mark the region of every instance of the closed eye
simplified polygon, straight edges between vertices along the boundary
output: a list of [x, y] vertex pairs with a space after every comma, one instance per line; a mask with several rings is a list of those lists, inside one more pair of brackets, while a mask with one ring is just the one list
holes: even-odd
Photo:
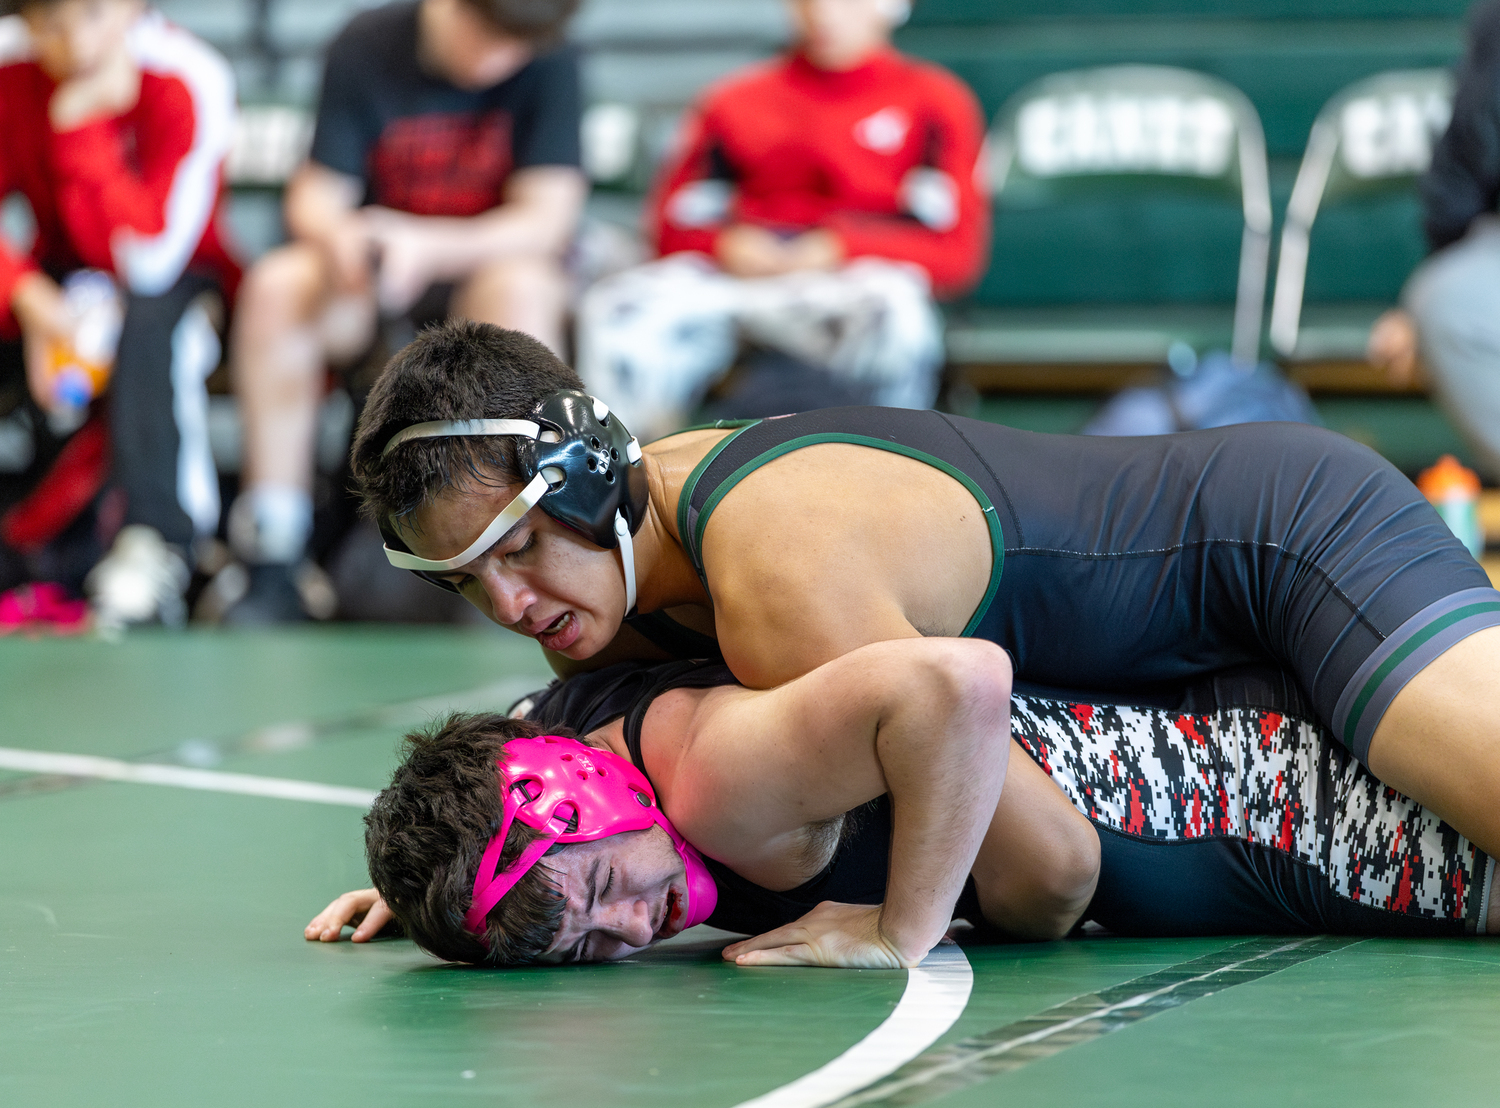
[[[477, 558], [476, 561], [482, 561], [491, 557], [519, 558], [532, 550], [536, 542], [536, 534], [533, 532], [527, 536], [526, 541], [517, 549], [504, 554], [499, 554], [497, 548], [504, 544], [510, 535], [504, 536]], [[461, 591], [476, 578], [466, 573], [452, 573], [441, 578]]]

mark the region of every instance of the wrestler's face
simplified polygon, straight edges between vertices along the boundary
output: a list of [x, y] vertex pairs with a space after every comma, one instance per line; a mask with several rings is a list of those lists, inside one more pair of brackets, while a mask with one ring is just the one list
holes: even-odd
[[459, 88], [475, 92], [496, 85], [524, 67], [533, 58], [534, 50], [528, 42], [505, 33], [486, 20], [477, 7], [462, 0], [423, 0], [420, 19], [420, 54], [426, 66]]
[[[537, 640], [543, 647], [576, 660], [587, 659], [611, 643], [625, 615], [625, 584], [619, 551], [601, 549], [535, 507], [489, 549], [458, 569], [440, 576], [456, 585], [468, 601], [498, 624]], [[490, 485], [472, 482], [445, 491], [414, 514], [409, 525], [398, 526], [399, 533], [415, 555], [437, 561], [468, 547], [520, 490], [517, 485]]]
[[640, 831], [623, 833], [589, 843], [575, 844], [543, 861], [567, 901], [561, 926], [553, 943], [538, 960], [547, 963], [607, 961], [624, 958], [656, 941], [674, 936], [682, 929], [687, 895], [684, 865], [665, 830], [655, 826]]
[[144, 4], [139, 0], [58, 0], [52, 3], [33, 3], [24, 8], [22, 13], [30, 35], [38, 64], [57, 83], [94, 73], [125, 49], [130, 28], [143, 12]]
[[788, 0], [798, 43], [808, 59], [819, 68], [836, 71], [854, 68], [864, 61], [870, 54], [887, 43], [892, 29], [905, 6], [901, 0]]

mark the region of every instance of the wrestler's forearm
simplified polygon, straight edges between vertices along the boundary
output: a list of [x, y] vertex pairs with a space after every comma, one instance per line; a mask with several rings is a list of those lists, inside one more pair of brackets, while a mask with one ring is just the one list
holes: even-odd
[[893, 830], [890, 869], [880, 921], [882, 935], [913, 965], [939, 940], [951, 921], [951, 911], [979, 851], [1002, 790], [1009, 756], [1009, 661], [1003, 651], [970, 640], [945, 658], [935, 657], [914, 668], [890, 714], [880, 721], [875, 744], [892, 802]]

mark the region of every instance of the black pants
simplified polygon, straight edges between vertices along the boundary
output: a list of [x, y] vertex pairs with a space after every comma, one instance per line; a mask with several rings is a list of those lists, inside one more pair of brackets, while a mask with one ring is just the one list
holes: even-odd
[[[193, 300], [217, 286], [206, 276], [189, 272], [164, 294], [152, 297], [128, 294], [122, 333], [108, 397], [112, 437], [113, 482], [125, 492], [125, 523], [151, 525], [169, 542], [187, 546], [194, 537], [193, 523], [183, 507], [179, 493], [179, 454], [183, 433], [177, 422], [173, 346], [173, 332]], [[184, 387], [202, 387], [196, 381]]]
[[[183, 507], [179, 493], [179, 457], [183, 434], [178, 422], [173, 343], [174, 331], [196, 297], [217, 287], [210, 278], [189, 272], [164, 294], [157, 296], [127, 295], [123, 329], [106, 399], [111, 431], [111, 484], [124, 492], [125, 524], [145, 524], [158, 530], [168, 542], [186, 546], [194, 537], [193, 523]], [[45, 417], [27, 400], [23, 401], [32, 411], [36, 452], [29, 470], [15, 482], [7, 482], [6, 502], [18, 501], [48, 470], [63, 444], [47, 431]], [[0, 386], [7, 392], [25, 392], [25, 371], [20, 342], [0, 344]], [[195, 381], [185, 387], [202, 387]]]

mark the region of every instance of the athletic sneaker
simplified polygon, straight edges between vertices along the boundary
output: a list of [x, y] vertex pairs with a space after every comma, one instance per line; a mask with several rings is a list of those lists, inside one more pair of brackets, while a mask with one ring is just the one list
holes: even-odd
[[84, 601], [71, 598], [61, 585], [49, 582], [22, 585], [0, 594], [0, 635], [23, 631], [27, 633], [77, 634], [87, 630], [89, 623], [88, 604]]
[[142, 525], [131, 525], [121, 530], [108, 554], [89, 574], [85, 581], [85, 591], [90, 595], [96, 628], [105, 635], [116, 634], [128, 626], [156, 622], [169, 627], [183, 627], [187, 616], [184, 594], [190, 581], [190, 572], [181, 555], [165, 542], [155, 529]]
[[226, 588], [238, 584], [241, 595], [229, 603], [222, 613], [221, 620], [225, 625], [244, 626], [262, 626], [305, 621], [310, 617], [299, 588], [294, 566], [282, 563], [266, 563], [255, 565], [230, 567], [215, 578], [215, 585], [233, 569], [238, 569], [242, 578], [225, 582]]

